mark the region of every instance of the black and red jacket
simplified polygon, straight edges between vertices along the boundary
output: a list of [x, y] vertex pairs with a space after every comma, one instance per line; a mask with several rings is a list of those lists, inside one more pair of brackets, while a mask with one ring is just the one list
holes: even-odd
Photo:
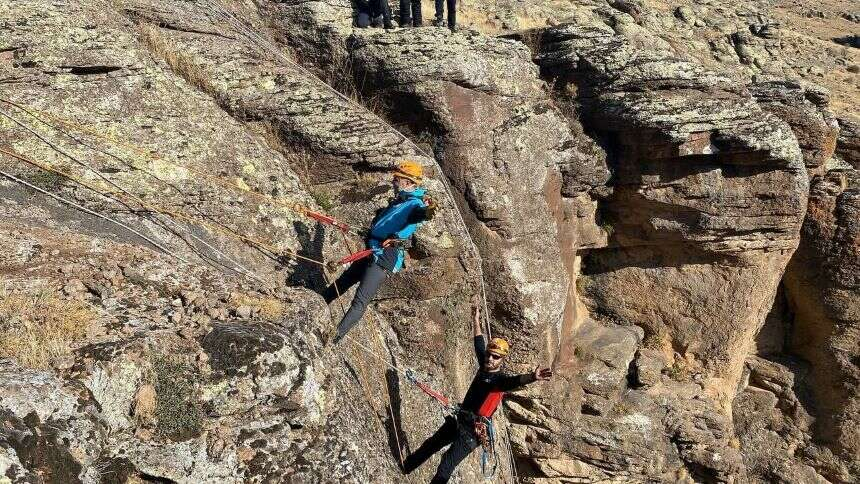
[[501, 402], [505, 392], [513, 390], [536, 381], [534, 374], [509, 375], [501, 372], [489, 372], [482, 370], [487, 354], [487, 343], [484, 337], [481, 335], [474, 338], [475, 351], [479, 364], [479, 368], [464, 398], [461, 409], [482, 417], [491, 418]]

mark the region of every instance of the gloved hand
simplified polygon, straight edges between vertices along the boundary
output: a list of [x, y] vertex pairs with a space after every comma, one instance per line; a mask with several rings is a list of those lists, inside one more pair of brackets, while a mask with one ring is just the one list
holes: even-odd
[[434, 199], [427, 195], [423, 196], [423, 201], [426, 205], [425, 210], [425, 220], [432, 220], [438, 207], [437, 203]]

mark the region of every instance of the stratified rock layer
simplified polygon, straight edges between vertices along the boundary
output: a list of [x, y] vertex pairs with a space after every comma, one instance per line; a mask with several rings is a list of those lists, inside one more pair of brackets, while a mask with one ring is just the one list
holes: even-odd
[[591, 250], [584, 258], [582, 289], [592, 313], [606, 319], [641, 326], [665, 348], [699, 361], [707, 375], [718, 378], [710, 389], [728, 399], [751, 342], [771, 304], [782, 271], [798, 240], [798, 233], [805, 207], [806, 175], [794, 135], [787, 125], [762, 110], [746, 89], [730, 79], [668, 50], [642, 50], [604, 24], [566, 24], [532, 34], [540, 36], [537, 60], [546, 74], [558, 80], [561, 92], [575, 90], [577, 96], [569, 101], [580, 104], [585, 122], [608, 142], [612, 193], [598, 203], [601, 221], [612, 229], [608, 248]]

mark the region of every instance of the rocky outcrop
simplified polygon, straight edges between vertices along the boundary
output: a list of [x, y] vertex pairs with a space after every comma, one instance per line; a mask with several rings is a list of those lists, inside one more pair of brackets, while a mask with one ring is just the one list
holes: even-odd
[[784, 358], [774, 361], [758, 357], [752, 357], [747, 361], [742, 390], [735, 399], [733, 405], [734, 425], [742, 448], [757, 448], [757, 453], [744, 453], [744, 461], [754, 482], [819, 483], [834, 482], [825, 478], [813, 467], [808, 464], [809, 446], [813, 445], [810, 430], [815, 418], [806, 411], [812, 408], [808, 391], [811, 385], [808, 366], [794, 359]]
[[[715, 410], [712, 401], [702, 395], [701, 383], [680, 371], [662, 371], [666, 364], [666, 357], [656, 352], [636, 349], [641, 345], [642, 329], [584, 321], [574, 336], [576, 347], [572, 360], [568, 362], [577, 372], [551, 384], [549, 389], [528, 392], [509, 401], [513, 449], [518, 458], [521, 475], [529, 476], [536, 482], [562, 482], [569, 480], [588, 482], [614, 481], [623, 482], [641, 482], [649, 480], [664, 482], [730, 482], [744, 475], [743, 463], [732, 436], [731, 424], [726, 416]], [[635, 374], [629, 370], [634, 367], [644, 370]], [[655, 369], [648, 377], [646, 368]]]
[[814, 401], [815, 424], [811, 429], [815, 442], [829, 449], [838, 457], [844, 459], [845, 467], [838, 464], [838, 459], [828, 458], [825, 448], [817, 458], [827, 463], [828, 478], [837, 482], [851, 482], [850, 476], [856, 476], [860, 465], [858, 461], [858, 426], [860, 393], [858, 367], [860, 292], [857, 277], [860, 262], [858, 217], [860, 181], [857, 170], [830, 171], [813, 183], [810, 199], [810, 208], [804, 225], [802, 242], [787, 271], [784, 282], [791, 318], [786, 351], [802, 358], [810, 364], [810, 378], [815, 382], [810, 388]]
[[567, 101], [580, 104], [585, 122], [609, 141], [612, 193], [598, 204], [601, 221], [612, 229], [608, 248], [589, 251], [583, 258], [582, 290], [592, 314], [610, 321], [641, 326], [656, 346], [693, 359], [707, 377], [716, 379], [709, 386], [714, 395], [728, 402], [749, 346], [771, 304], [782, 270], [798, 241], [798, 233], [805, 207], [806, 180], [795, 138], [787, 125], [763, 112], [748, 91], [731, 79], [667, 50], [640, 51], [628, 38], [599, 23], [586, 25], [567, 24], [531, 35], [540, 35], [538, 61], [546, 75], [556, 78], [561, 90], [577, 93]]
[[[92, 424], [110, 429], [111, 440], [86, 442], [102, 460], [59, 455], [57, 463], [36, 463], [32, 447], [16, 452], [12, 436], [3, 435], [4, 474], [23, 475], [62, 465], [65, 473], [93, 483], [92, 473], [106, 468], [119, 475], [187, 482], [249, 482], [328, 479], [350, 482], [393, 482], [399, 450], [391, 429], [403, 430], [389, 407], [392, 399], [413, 415], [439, 415], [432, 402], [385, 372], [387, 362], [406, 354], [423, 355], [413, 366], [447, 393], [454, 378], [439, 369], [446, 358], [460, 362], [471, 348], [443, 345], [460, 338], [470, 289], [456, 236], [446, 227], [456, 227], [452, 204], [443, 201], [439, 216], [420, 236], [413, 255], [435, 259], [394, 279], [392, 286], [420, 286], [423, 277], [433, 280], [439, 292], [411, 291], [421, 302], [390, 293], [363, 331], [376, 356], [356, 347], [343, 349], [348, 358], [321, 349], [331, 327], [330, 313], [310, 290], [324, 284], [322, 267], [308, 260], [280, 256], [282, 251], [314, 259], [340, 257], [350, 250], [342, 240], [291, 209], [294, 203], [337, 211], [355, 225], [364, 225], [387, 197], [385, 168], [405, 154], [403, 137], [365, 110], [355, 108], [303, 71], [212, 21], [198, 4], [127, 3], [111, 14], [95, 3], [51, 6], [35, 1], [0, 7], [4, 32], [0, 71], [5, 97], [31, 112], [5, 104], [0, 108], [26, 128], [3, 116], [0, 143], [29, 158], [58, 167], [105, 193], [123, 188], [125, 204], [82, 188], [79, 184], [3, 157], [2, 170], [113, 218], [141, 234], [78, 212], [3, 180], [3, 246], [20, 248], [2, 259], [3, 289], [26, 295], [36, 290], [27, 281], [40, 277], [50, 291], [68, 286], [106, 319], [72, 349], [84, 346], [69, 360], [47, 362], [62, 383], [88, 389], [87, 404], [100, 409]], [[428, 345], [424, 339], [407, 352], [397, 342], [415, 333], [441, 335]], [[407, 431], [429, 430], [438, 419], [407, 419]], [[189, 384], [176, 389], [157, 377], [160, 369]], [[22, 439], [41, 428], [23, 417]], [[120, 262], [119, 253], [134, 246], [137, 259]], [[155, 256], [156, 247], [141, 235], [174, 255]], [[29, 385], [9, 378], [3, 389]], [[69, 156], [63, 155], [36, 136], [33, 130]], [[157, 415], [164, 405], [171, 409], [164, 420]], [[27, 15], [27, 23], [15, 24], [17, 15]], [[346, 182], [326, 191], [331, 180]], [[437, 177], [432, 191], [443, 193]], [[308, 161], [325, 169], [310, 170]]]
[[[86, 330], [70, 332], [37, 370], [4, 359], [0, 365], [0, 475], [22, 482], [164, 481], [169, 482], [401, 482], [397, 459], [442, 422], [433, 403], [388, 366], [410, 366], [455, 401], [461, 396], [473, 372], [468, 299], [482, 288], [470, 237], [482, 257], [492, 331], [514, 342], [510, 370], [552, 362], [557, 377], [511, 395], [498, 419], [499, 479], [532, 482], [851, 482], [857, 472], [856, 274], [854, 138], [850, 116], [830, 112], [839, 96], [795, 78], [782, 52], [782, 29], [753, 6], [684, 5], [664, 11], [639, 0], [504, 7], [562, 23], [503, 37], [437, 28], [352, 30], [352, 5], [347, 0], [210, 3], [143, 0], [48, 5], [36, 0], [0, 4], [0, 83], [12, 104], [0, 104], [0, 144], [86, 180], [103, 195], [3, 156], [1, 170], [109, 216], [137, 231], [80, 213], [8, 180], [0, 184], [0, 242], [11, 249], [0, 256], [0, 330], [8, 331], [22, 318], [8, 308], [38, 294], [86, 319]], [[313, 291], [337, 274], [306, 258], [333, 260], [361, 242], [301, 217], [296, 202], [331, 213], [361, 228], [388, 197], [388, 167], [402, 157], [416, 158], [428, 171], [430, 193], [443, 203], [437, 218], [420, 229], [405, 271], [392, 277], [354, 334], [362, 345], [325, 346], [338, 303], [327, 309]], [[499, 12], [498, 20], [511, 28], [537, 25], [523, 15]], [[480, 480], [480, 465], [469, 459], [458, 472], [461, 483]], [[811, 178], [814, 200], [801, 230]], [[428, 479], [432, 462], [408, 479]], [[777, 287], [799, 242], [781, 289]]]
[[860, 169], [860, 119], [850, 116], [846, 116], [839, 119], [840, 131], [836, 149], [836, 153], [845, 161], [856, 169]]
[[[211, 269], [177, 262], [143, 248], [114, 241], [110, 234], [95, 235], [79, 232], [74, 212], [62, 228], [9, 229], [10, 212], [30, 213], [34, 207], [13, 204], [8, 197], [4, 212], [3, 241], [5, 247], [23, 247], [31, 240], [60, 241], [61, 251], [49, 245], [39, 247], [24, 261], [4, 261], [4, 274], [21, 270], [38, 277], [40, 287], [50, 287], [66, 278], [81, 282], [83, 291], [67, 291], [53, 297], [78, 301], [98, 309], [96, 318], [87, 322], [88, 341], [52, 364], [52, 370], [28, 370], [4, 360], [0, 376], [0, 401], [5, 422], [0, 433], [4, 474], [20, 482], [104, 482], [104, 476], [112, 472], [120, 483], [132, 477], [178, 482], [267, 482], [294, 479], [314, 480], [323, 475], [348, 482], [390, 481], [384, 476], [394, 473], [383, 441], [368, 441], [360, 450], [354, 444], [378, 430], [373, 410], [355, 404], [363, 393], [337, 355], [322, 347], [330, 322], [328, 310], [317, 296], [304, 289], [288, 289], [276, 295], [265, 295]], [[6, 288], [15, 294], [27, 289], [4, 277]]]
[[[448, 178], [465, 203], [471, 233], [483, 257], [492, 318], [505, 323], [494, 325], [497, 331], [513, 340], [518, 349], [534, 348], [534, 342], [553, 332], [565, 305], [566, 273], [557, 261], [561, 258], [555, 212], [564, 210], [559, 201], [560, 167], [569, 161], [569, 129], [560, 113], [551, 106], [526, 49], [518, 43], [467, 34], [452, 36], [443, 29], [408, 29], [389, 36], [357, 35], [350, 42], [354, 68], [371, 92], [381, 92], [394, 105], [411, 105], [412, 131], [425, 131], [437, 137], [437, 153]], [[410, 45], [409, 56], [400, 54], [401, 45]], [[394, 111], [394, 118], [407, 115], [407, 111]]]
[[761, 107], [788, 123], [797, 138], [803, 154], [805, 163], [811, 174], [821, 173], [820, 167], [832, 157], [836, 148], [839, 125], [833, 113], [828, 109], [829, 95], [827, 91], [815, 86], [802, 86], [798, 83], [781, 80], [759, 81], [751, 86], [752, 93]]
[[[522, 61], [521, 47], [467, 32], [450, 35], [434, 29], [397, 31], [389, 34], [358, 31], [345, 41], [354, 75], [367, 95], [380, 95], [399, 108], [387, 114], [396, 122], [409, 126], [416, 136], [432, 135], [436, 154], [462, 201], [470, 228], [484, 257], [496, 330], [514, 336], [517, 345], [554, 355], [565, 382], [539, 394], [530, 391], [510, 405], [514, 453], [523, 475], [537, 479], [602, 479], [656, 475], [728, 481], [744, 475], [742, 460], [732, 446], [732, 426], [719, 407], [728, 410], [746, 355], [770, 305], [786, 262], [797, 243], [808, 184], [801, 153], [789, 126], [764, 112], [750, 92], [735, 80], [671, 52], [642, 49], [595, 18], [587, 25], [571, 24], [526, 35], [541, 49], [537, 58], [543, 76], [556, 81], [558, 111], [541, 90], [532, 66]], [[577, 285], [586, 305], [578, 302], [575, 290], [567, 297], [567, 318], [558, 330], [562, 348], [540, 347], [529, 327], [518, 322], [531, 311], [538, 322], [549, 314], [548, 298], [499, 297], [512, 287], [522, 295], [522, 279], [513, 278], [509, 260], [540, 260], [555, 249], [543, 249], [539, 259], [523, 236], [524, 229], [546, 242], [554, 235], [569, 278], [577, 277], [576, 249], [588, 246]], [[621, 440], [608, 439], [598, 457], [559, 443], [553, 434], [590, 435], [599, 427], [619, 434], [618, 420], [658, 422], [664, 433], [644, 447], [674, 456], [658, 466], [627, 469], [637, 459], [620, 457], [631, 450]], [[629, 366], [642, 368], [642, 384], [660, 388], [652, 392], [680, 392], [670, 375], [690, 379], [685, 392], [708, 395], [695, 405], [681, 398], [664, 405], [651, 395], [627, 402]], [[628, 358], [604, 365], [616, 344], [587, 335], [600, 327], [589, 315], [610, 328], [617, 324], [645, 327], [646, 343], [641, 334], [623, 344]], [[670, 425], [664, 411], [680, 420], [702, 418], [720, 430], [706, 435]], [[540, 190], [541, 176], [523, 183], [526, 170], [546, 170], [558, 177], [557, 185]], [[596, 362], [582, 362], [577, 355], [593, 345]], [[525, 273], [527, 282], [539, 273], [533, 264]], [[562, 217], [550, 218], [544, 214], [553, 208]], [[544, 204], [548, 194], [561, 205]], [[598, 144], [612, 148], [604, 158]], [[552, 146], [541, 141], [553, 132]], [[602, 411], [614, 406], [631, 411]]]

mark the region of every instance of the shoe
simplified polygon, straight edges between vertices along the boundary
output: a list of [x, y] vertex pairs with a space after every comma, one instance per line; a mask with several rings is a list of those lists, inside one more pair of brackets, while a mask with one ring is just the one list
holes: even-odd
[[444, 27], [446, 26], [446, 22], [443, 20], [445, 19], [437, 18], [433, 21], [432, 25], [436, 27]]
[[387, 30], [391, 30], [395, 28], [395, 27], [390, 21], [384, 23], [384, 29]]

